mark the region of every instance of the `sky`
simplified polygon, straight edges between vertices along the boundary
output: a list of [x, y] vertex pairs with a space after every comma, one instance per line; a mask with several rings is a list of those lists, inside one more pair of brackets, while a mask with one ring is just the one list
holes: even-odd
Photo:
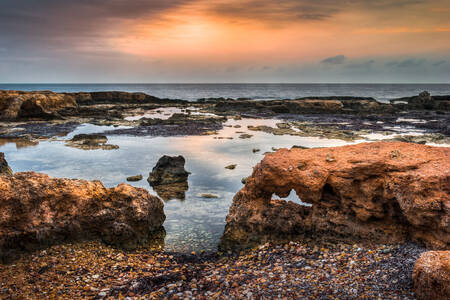
[[284, 83], [450, 83], [450, 0], [442, 0], [207, 0], [0, 0], [0, 83], [220, 83], [239, 82], [252, 83], [267, 82]]

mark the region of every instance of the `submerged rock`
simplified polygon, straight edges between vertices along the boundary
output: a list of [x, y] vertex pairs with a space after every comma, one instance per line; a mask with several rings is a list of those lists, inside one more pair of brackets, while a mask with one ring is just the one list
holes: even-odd
[[126, 184], [121, 184], [114, 188], [105, 188], [100, 181], [74, 180], [48, 177], [48, 175], [30, 172], [16, 174], [12, 176], [0, 176], [0, 205], [2, 213], [0, 221], [0, 256], [4, 257], [15, 253], [20, 250], [31, 250], [62, 242], [81, 240], [101, 239], [106, 243], [126, 248], [133, 248], [150, 240], [152, 235], [163, 231], [162, 225], [165, 219], [163, 208], [163, 202], [158, 198], [149, 194], [145, 189], [132, 187]]
[[80, 149], [85, 150], [97, 150], [99, 149], [104, 150], [114, 150], [119, 149], [119, 146], [110, 144], [107, 144], [108, 140], [106, 136], [102, 135], [94, 134], [80, 134], [74, 136], [71, 140], [66, 142], [66, 146]]
[[210, 193], [199, 193], [201, 194], [197, 194], [197, 196], [202, 198], [211, 199], [219, 198], [219, 195]]
[[13, 173], [6, 160], [5, 161], [4, 153], [0, 152], [0, 175], [13, 175]]
[[237, 166], [237, 164], [232, 164], [225, 167], [225, 168], [230, 170], [234, 170]]
[[[269, 154], [254, 168], [253, 175], [246, 180], [245, 187], [235, 195], [227, 218], [227, 222], [220, 246], [224, 248], [264, 243], [269, 240], [280, 241], [296, 239], [306, 236], [322, 237], [331, 240], [357, 240], [384, 243], [395, 243], [410, 240], [424, 242], [429, 248], [448, 249], [450, 242], [449, 225], [450, 205], [450, 149], [398, 142], [378, 142], [331, 148], [309, 149], [282, 149], [273, 154]], [[303, 206], [294, 202], [271, 199], [274, 194], [282, 198], [287, 197], [293, 189], [302, 201], [313, 206]]]
[[430, 251], [422, 254], [420, 258], [416, 262], [413, 274], [414, 287], [416, 295], [420, 300], [439, 299], [448, 299], [450, 296], [450, 251]]

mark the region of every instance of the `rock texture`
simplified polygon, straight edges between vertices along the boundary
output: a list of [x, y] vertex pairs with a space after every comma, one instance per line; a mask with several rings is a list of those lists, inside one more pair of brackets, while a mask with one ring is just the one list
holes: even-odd
[[416, 295], [419, 299], [425, 300], [438, 299], [450, 299], [450, 251], [430, 251], [422, 254], [420, 258], [416, 262], [413, 274], [414, 287]]
[[[320, 237], [332, 240], [355, 240], [386, 243], [393, 243], [411, 240], [423, 242], [430, 248], [448, 249], [450, 241], [450, 149], [398, 142], [378, 142], [331, 148], [303, 149], [282, 149], [273, 154], [268, 154], [254, 169], [252, 176], [246, 179], [245, 187], [235, 195], [227, 219], [227, 223], [221, 243], [222, 248], [235, 247], [241, 245], [254, 245], [268, 240], [283, 241], [309, 236]], [[289, 201], [271, 199], [273, 194], [283, 198], [288, 196], [291, 190], [295, 191], [302, 201], [312, 206], [305, 206]]]
[[72, 139], [66, 142], [66, 146], [80, 149], [85, 150], [99, 150], [97, 149], [106, 150], [114, 150], [119, 149], [119, 146], [110, 144], [107, 144], [108, 140], [106, 136], [97, 134], [78, 134], [80, 135], [75, 135]]
[[165, 219], [163, 208], [163, 203], [159, 198], [152, 196], [144, 189], [131, 187], [125, 183], [109, 189], [104, 187], [101, 182], [52, 178], [46, 175], [32, 172], [17, 173], [13, 176], [0, 176], [0, 257], [8, 256], [20, 250], [30, 250], [61, 242], [88, 239], [100, 239], [109, 244], [127, 248], [133, 248], [142, 243], [147, 242], [152, 234], [163, 230], [162, 225]]
[[11, 120], [27, 118], [48, 119], [60, 118], [60, 113], [64, 113], [67, 111], [76, 111], [77, 105], [75, 98], [70, 95], [59, 94], [48, 91], [34, 92], [10, 91], [0, 91], [0, 120]]
[[185, 193], [188, 189], [188, 177], [190, 173], [185, 170], [185, 160], [183, 156], [175, 156], [173, 157], [165, 155], [160, 158], [150, 174], [147, 180], [159, 196], [166, 201], [173, 199], [185, 200]]
[[5, 161], [4, 153], [0, 152], [0, 175], [11, 175], [13, 174], [11, 169], [8, 164], [6, 160]]
[[159, 159], [156, 165], [153, 169], [148, 178], [148, 182], [149, 182], [151, 186], [165, 185], [177, 183], [181, 183], [186, 181], [190, 173], [185, 170], [185, 160], [183, 156], [169, 156], [165, 155]]

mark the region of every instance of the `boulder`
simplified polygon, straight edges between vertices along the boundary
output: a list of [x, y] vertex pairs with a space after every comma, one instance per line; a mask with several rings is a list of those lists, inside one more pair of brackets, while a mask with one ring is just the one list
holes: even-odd
[[170, 184], [187, 182], [188, 177], [190, 173], [185, 170], [185, 160], [183, 156], [169, 156], [165, 155], [160, 158], [150, 174], [149, 173], [148, 182], [152, 187], [162, 185], [166, 185]]
[[[221, 243], [222, 248], [241, 246], [251, 246], [268, 241], [286, 241], [310, 236], [332, 240], [360, 241], [382, 243], [396, 243], [411, 240], [425, 243], [428, 247], [438, 249], [448, 249], [450, 242], [450, 148], [428, 146], [416, 144], [396, 142], [377, 142], [331, 148], [301, 149], [280, 149], [276, 153], [267, 155], [254, 169], [252, 176], [246, 179], [245, 186], [235, 196], [227, 218], [227, 223]], [[271, 199], [274, 194], [282, 198], [288, 196], [293, 189], [301, 200], [309, 205], [302, 205], [289, 201]]]
[[420, 258], [416, 262], [413, 274], [414, 287], [417, 298], [422, 300], [439, 299], [450, 299], [450, 251], [430, 251], [422, 254]]
[[6, 160], [5, 161], [4, 153], [0, 152], [0, 175], [12, 175], [13, 173]]
[[17, 173], [12, 176], [0, 176], [0, 258], [8, 257], [21, 250], [31, 250], [62, 242], [85, 240], [100, 239], [109, 244], [126, 248], [134, 248], [140, 244], [146, 244], [158, 234], [164, 233], [162, 225], [165, 219], [163, 208], [163, 202], [158, 198], [149, 194], [145, 189], [132, 187], [126, 184], [121, 184], [114, 188], [105, 188], [100, 181], [73, 180], [69, 179], [51, 178], [47, 175], [31, 172]]

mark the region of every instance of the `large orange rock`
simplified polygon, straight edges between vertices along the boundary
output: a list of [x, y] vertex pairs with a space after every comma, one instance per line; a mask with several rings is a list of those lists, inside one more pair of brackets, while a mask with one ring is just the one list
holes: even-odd
[[436, 299], [450, 299], [450, 251], [430, 251], [422, 254], [420, 258], [416, 262], [413, 274], [414, 287], [416, 295], [419, 299], [427, 300]]
[[30, 118], [49, 119], [57, 117], [59, 112], [67, 110], [76, 110], [77, 104], [75, 98], [70, 95], [56, 93], [48, 91], [33, 92], [11, 91], [0, 91], [0, 120], [13, 120], [19, 118]]
[[147, 242], [153, 233], [163, 231], [162, 225], [165, 219], [163, 208], [163, 202], [158, 198], [149, 194], [145, 189], [132, 187], [126, 184], [121, 184], [114, 188], [105, 188], [100, 181], [92, 181], [51, 178], [47, 175], [30, 172], [17, 173], [12, 176], [0, 176], [0, 256], [6, 256], [20, 250], [30, 250], [60, 242], [84, 239], [100, 239], [107, 243], [127, 248], [133, 248], [142, 243]]
[[[224, 234], [222, 238], [221, 247], [252, 245], [271, 240], [284, 241], [308, 236], [321, 237], [333, 240], [355, 240], [386, 243], [395, 243], [410, 240], [424, 242], [429, 248], [448, 249], [450, 241], [450, 148], [428, 146], [409, 143], [393, 142], [378, 142], [331, 148], [303, 149], [282, 149], [273, 154], [268, 154], [254, 169], [252, 176], [247, 179], [245, 187], [235, 195], [230, 209]], [[288, 196], [293, 189], [302, 201], [313, 205], [309, 207], [292, 202], [271, 199], [274, 194], [283, 197]]]

